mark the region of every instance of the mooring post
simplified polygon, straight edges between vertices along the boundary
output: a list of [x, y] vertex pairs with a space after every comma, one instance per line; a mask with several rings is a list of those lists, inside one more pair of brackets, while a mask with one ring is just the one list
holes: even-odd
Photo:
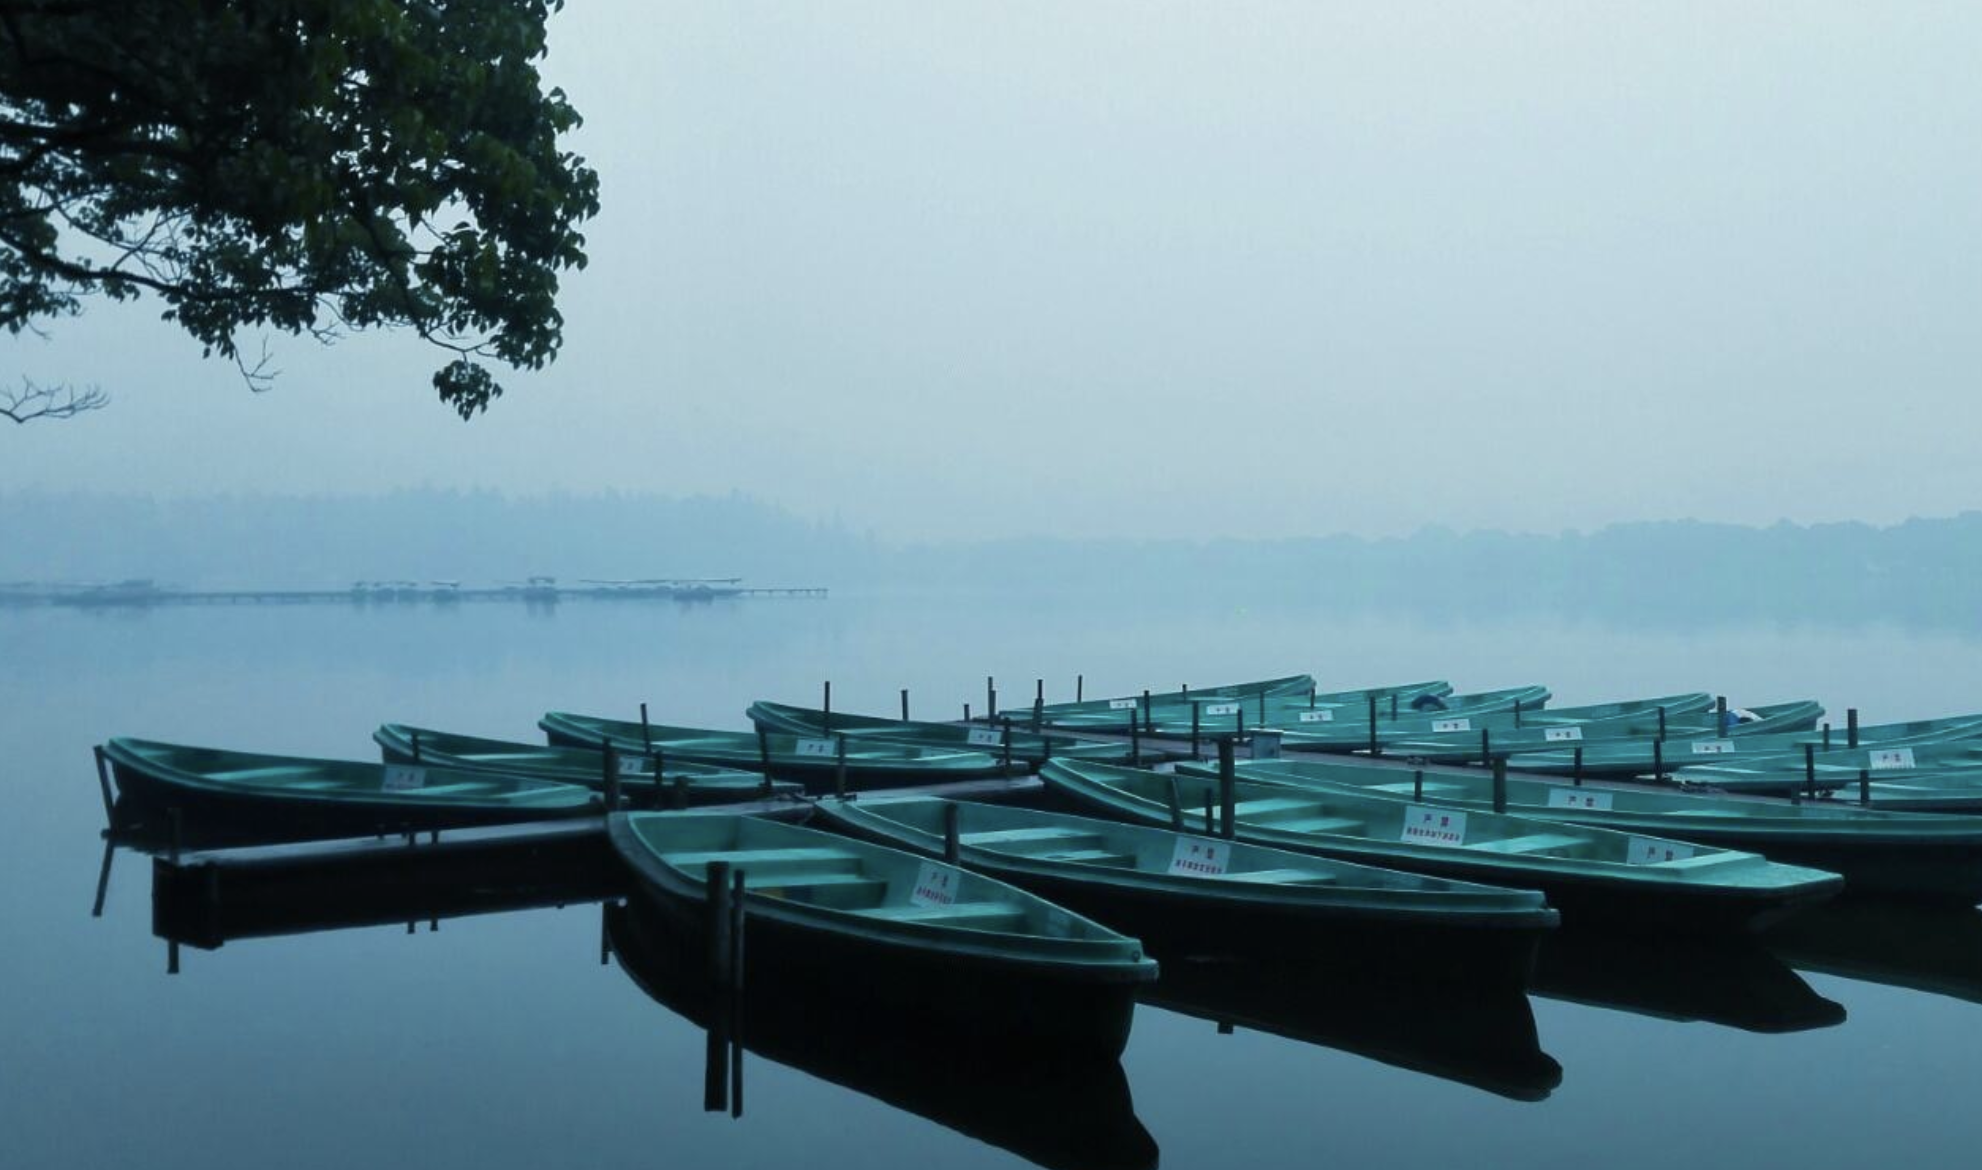
[[730, 968], [731, 972], [730, 997], [728, 1006], [730, 1042], [730, 1108], [732, 1118], [740, 1118], [743, 1108], [743, 1044], [741, 1036], [745, 980], [745, 941], [747, 910], [745, 872], [740, 869], [734, 873], [731, 906], [732, 919]]
[[1311, 683], [1309, 688], [1308, 707], [1311, 711], [1317, 706], [1318, 688], [1316, 684]]
[[1011, 720], [1009, 716], [1003, 716], [1001, 730], [1001, 770], [1009, 775], [1012, 764], [1012, 731]]
[[1413, 774], [1413, 801], [1421, 804], [1423, 797], [1424, 769], [1416, 768]]
[[1377, 724], [1377, 699], [1374, 693], [1368, 695], [1367, 713], [1368, 739], [1367, 746], [1369, 755], [1373, 757], [1381, 756], [1381, 752], [1378, 739]]
[[1259, 698], [1259, 711], [1258, 724], [1263, 727], [1268, 723], [1267, 702], [1265, 692], [1261, 691]]
[[1076, 693], [1076, 703], [1084, 702], [1084, 674], [1077, 674]]
[[1044, 689], [1043, 677], [1036, 679], [1035, 699], [1033, 705], [1032, 728], [1036, 732], [1040, 727], [1043, 721]]
[[996, 691], [993, 677], [987, 675], [986, 687], [985, 719], [987, 726], [991, 724], [996, 712]]
[[1513, 711], [1514, 725], [1517, 729], [1522, 726], [1523, 706], [1521, 699], [1517, 698], [1514, 700]]
[[843, 800], [847, 795], [847, 769], [846, 765], [847, 737], [843, 733], [835, 738], [835, 770], [834, 775], [835, 795]]
[[1663, 704], [1657, 707], [1657, 738], [1662, 741], [1667, 737], [1667, 709]]
[[1507, 758], [1503, 755], [1494, 758], [1492, 763], [1493, 775], [1493, 809], [1496, 814], [1505, 814], [1507, 810]]
[[1869, 770], [1862, 767], [1859, 771], [1859, 803], [1863, 806], [1870, 806], [1869, 778]]
[[619, 760], [618, 752], [610, 739], [601, 742], [601, 755], [603, 771], [602, 788], [606, 810], [610, 813], [618, 810], [620, 791]]
[[103, 803], [106, 815], [106, 826], [111, 829], [115, 829], [115, 802], [109, 777], [106, 753], [101, 745], [95, 745], [92, 749]]
[[1142, 691], [1141, 702], [1142, 719], [1146, 731], [1153, 731], [1153, 718], [1151, 692], [1146, 688]]
[[947, 864], [955, 866], [960, 864], [960, 847], [959, 806], [954, 802], [946, 802], [943, 816], [944, 832], [944, 859]]
[[1831, 749], [1832, 743], [1831, 725], [1829, 721], [1825, 721], [1822, 725], [1822, 747], [1827, 751]]
[[417, 729], [410, 732], [410, 744], [411, 762], [415, 764], [421, 763], [421, 754], [420, 733]]
[[1653, 752], [1653, 779], [1655, 783], [1664, 781], [1663, 738], [1654, 739], [1652, 746]]
[[1856, 749], [1860, 744], [1859, 735], [1859, 722], [1858, 709], [1854, 707], [1847, 710], [1847, 747]]
[[972, 722], [971, 704], [968, 702], [963, 703], [963, 722], [967, 724]]
[[1167, 793], [1171, 827], [1175, 831], [1182, 831], [1184, 827], [1184, 819], [1178, 782], [1174, 774], [1169, 777]]
[[643, 701], [640, 705], [640, 711], [643, 747], [651, 755], [653, 748], [653, 742], [651, 725], [648, 712], [648, 704]]
[[1390, 717], [1393, 721], [1398, 718], [1399, 710], [1399, 696], [1394, 690], [1389, 693], [1389, 713]]
[[1807, 797], [1814, 800], [1816, 796], [1815, 751], [1815, 745], [1810, 743], [1804, 743], [1805, 784]]
[[832, 687], [830, 680], [824, 680], [822, 686], [822, 711], [821, 730], [830, 735], [832, 711], [831, 692]]
[[728, 992], [730, 985], [729, 961], [731, 954], [730, 933], [733, 925], [730, 907], [730, 863], [725, 861], [710, 861], [706, 868], [706, 896], [708, 900], [708, 958], [710, 983], [720, 993]]
[[905, 722], [909, 721], [910, 717], [909, 710], [909, 690], [903, 687], [900, 691], [900, 702], [901, 720]]
[[1725, 695], [1717, 695], [1715, 708], [1716, 712], [1715, 724], [1717, 736], [1725, 736], [1729, 730], [1728, 719], [1728, 703]]
[[1226, 839], [1235, 836], [1235, 743], [1233, 739], [1219, 738], [1218, 747], [1221, 833]]
[[1200, 720], [1202, 708], [1201, 704], [1191, 703], [1191, 727], [1190, 750], [1194, 759], [1202, 759], [1200, 744]]
[[1584, 779], [1584, 748], [1579, 745], [1573, 750], [1573, 786], [1581, 787]]
[[772, 759], [768, 741], [768, 731], [760, 724], [756, 728], [760, 757], [760, 761], [764, 778], [764, 785], [768, 790], [772, 777]]
[[1140, 736], [1139, 724], [1134, 708], [1130, 708], [1128, 721], [1131, 752], [1131, 766], [1136, 767], [1141, 767]]

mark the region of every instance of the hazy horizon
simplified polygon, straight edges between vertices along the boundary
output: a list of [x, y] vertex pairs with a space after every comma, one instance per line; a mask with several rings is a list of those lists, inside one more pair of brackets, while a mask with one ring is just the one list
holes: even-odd
[[174, 499], [224, 492], [365, 492], [417, 487], [750, 496], [892, 539], [1402, 535], [1430, 526], [1550, 533], [1677, 517], [1754, 525], [1952, 515], [1982, 505], [1982, 473], [1963, 432], [1982, 359], [1982, 202], [1982, 89], [1972, 74], [1982, 9], [1732, 5], [1190, 6], [642, 5], [594, 0], [553, 16], [547, 72], [588, 119], [572, 145], [602, 173], [604, 212], [588, 229], [591, 266], [565, 282], [566, 353], [467, 426], [434, 400], [427, 379], [440, 357], [404, 336], [355, 335], [332, 347], [273, 337], [276, 389], [256, 397], [141, 299], [0, 342], [4, 375], [101, 385], [117, 399], [107, 413], [0, 432], [0, 489], [146, 491]]

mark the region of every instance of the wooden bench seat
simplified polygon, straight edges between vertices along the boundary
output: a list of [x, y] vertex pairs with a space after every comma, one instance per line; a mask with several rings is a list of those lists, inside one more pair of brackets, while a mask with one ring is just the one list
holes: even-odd
[[1514, 854], [1530, 854], [1585, 844], [1587, 839], [1573, 835], [1541, 833], [1481, 842], [1467, 846], [1480, 851]]
[[991, 930], [1000, 927], [1017, 927], [1024, 923], [1023, 911], [1005, 902], [961, 902], [948, 905], [901, 905], [869, 908], [853, 911], [863, 916], [898, 922], [925, 923]]

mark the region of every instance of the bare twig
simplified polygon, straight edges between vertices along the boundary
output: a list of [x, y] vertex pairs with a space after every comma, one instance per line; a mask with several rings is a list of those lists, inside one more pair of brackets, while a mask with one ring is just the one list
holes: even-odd
[[55, 419], [68, 418], [108, 406], [110, 396], [100, 388], [94, 386], [80, 388], [70, 384], [43, 386], [23, 377], [19, 389], [0, 389], [0, 415], [20, 425], [38, 419]]

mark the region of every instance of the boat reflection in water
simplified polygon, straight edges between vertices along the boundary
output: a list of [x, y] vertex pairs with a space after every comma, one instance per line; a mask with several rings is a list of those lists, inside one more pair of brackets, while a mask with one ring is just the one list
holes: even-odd
[[741, 1050], [858, 1092], [1044, 1166], [1076, 1170], [1147, 1170], [1158, 1165], [1157, 1144], [1135, 1115], [1128, 1082], [1118, 1061], [1100, 1061], [1032, 1046], [1006, 1051], [974, 1042], [964, 1052], [947, 1037], [870, 1013], [849, 1014], [835, 1008], [840, 997], [831, 983], [781, 981], [773, 968], [750, 969], [738, 1000], [713, 989], [706, 951], [689, 945], [660, 916], [637, 905], [606, 907], [606, 938], [624, 970], [654, 1001], [709, 1031], [709, 1061], [705, 1107], [741, 1113]]
[[1787, 1033], [1834, 1026], [1845, 1022], [1845, 1007], [1821, 995], [1759, 942], [1745, 938], [1645, 937], [1565, 930], [1543, 940], [1529, 990], [1543, 997], [1677, 1021], [1700, 1021], [1757, 1033]]
[[1451, 985], [1346, 977], [1306, 962], [1234, 957], [1188, 957], [1163, 953], [1160, 978], [1140, 994], [1144, 1004], [1215, 1022], [1224, 1030], [1236, 1026], [1344, 1051], [1390, 1065], [1458, 1082], [1519, 1101], [1542, 1101], [1562, 1082], [1562, 1067], [1540, 1048], [1534, 1016], [1526, 995], [1516, 988], [1459, 989]]
[[1844, 900], [1782, 925], [1765, 937], [1770, 949], [1797, 969], [1982, 1003], [1982, 910], [1870, 900]]

